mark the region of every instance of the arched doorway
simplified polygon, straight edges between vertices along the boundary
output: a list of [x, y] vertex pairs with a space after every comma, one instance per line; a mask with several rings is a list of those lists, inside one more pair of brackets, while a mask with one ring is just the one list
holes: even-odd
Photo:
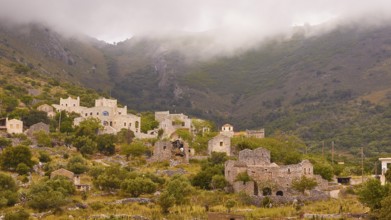
[[262, 189], [262, 195], [265, 196], [269, 196], [273, 193], [272, 192], [271, 188], [267, 187], [266, 187]]
[[283, 191], [277, 191], [276, 194], [276, 196], [283, 196]]

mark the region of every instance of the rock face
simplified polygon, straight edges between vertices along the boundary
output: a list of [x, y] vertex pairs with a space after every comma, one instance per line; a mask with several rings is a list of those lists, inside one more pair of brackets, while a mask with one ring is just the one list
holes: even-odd
[[49, 133], [50, 129], [49, 130], [49, 125], [48, 125], [44, 123], [40, 122], [38, 123], [37, 123], [31, 126], [30, 127], [29, 129], [25, 131], [25, 134], [31, 137], [35, 132], [42, 131], [46, 133]]

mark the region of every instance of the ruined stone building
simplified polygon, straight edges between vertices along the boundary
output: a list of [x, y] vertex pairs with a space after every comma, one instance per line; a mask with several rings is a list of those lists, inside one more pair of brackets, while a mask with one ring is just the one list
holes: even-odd
[[190, 154], [192, 153], [187, 143], [182, 141], [178, 139], [174, 141], [162, 140], [155, 143], [154, 148], [153, 154], [150, 161], [155, 162], [169, 161], [171, 160], [176, 161], [179, 163], [188, 163]]
[[67, 170], [63, 168], [60, 168], [60, 169], [53, 171], [50, 176], [51, 179], [57, 176], [59, 176], [66, 177], [69, 181], [73, 183], [77, 191], [89, 191], [91, 188], [92, 187], [88, 184], [81, 184], [80, 175], [76, 175], [71, 171]]
[[234, 135], [233, 126], [228, 124], [224, 124], [226, 125], [223, 125], [219, 134], [208, 141], [208, 153], [210, 156], [212, 152], [225, 152], [228, 156], [232, 156], [231, 147], [231, 139]]
[[258, 130], [246, 130], [246, 132], [245, 132], [247, 137], [263, 138], [265, 137], [265, 131], [264, 129], [260, 129]]
[[223, 152], [227, 154], [227, 156], [231, 156], [231, 138], [223, 134], [220, 134], [208, 141], [208, 153], [210, 156], [212, 152]]
[[68, 112], [73, 112], [77, 113], [82, 116], [74, 119], [74, 125], [76, 126], [86, 119], [91, 117], [99, 119], [102, 124], [103, 128], [103, 133], [108, 133], [115, 134], [122, 129], [128, 129], [134, 132], [135, 136], [138, 137], [141, 135], [140, 127], [141, 125], [140, 121], [141, 121], [140, 117], [132, 114], [127, 114], [127, 106], [121, 107], [123, 108], [117, 106], [117, 100], [103, 98], [95, 100], [95, 106], [90, 108], [80, 106], [80, 101], [79, 96], [76, 100], [69, 97], [68, 99], [60, 99], [60, 105], [53, 105], [58, 112], [64, 110]]
[[232, 136], [233, 138], [234, 134], [233, 126], [229, 124], [224, 124], [226, 125], [223, 125], [221, 129], [220, 134], [222, 134], [231, 138]]
[[169, 111], [161, 111], [159, 112], [155, 112], [155, 120], [159, 122], [159, 126], [158, 129], [163, 129], [164, 131], [162, 138], [167, 138], [171, 136], [177, 129], [187, 129], [191, 131], [192, 122], [190, 118], [187, 116], [181, 113], [182, 114], [170, 114]]
[[[307, 159], [297, 164], [287, 165], [278, 165], [275, 163], [271, 163], [270, 158], [270, 151], [263, 148], [258, 148], [254, 150], [246, 149], [239, 152], [239, 156], [237, 161], [233, 160], [230, 160], [225, 163], [225, 176], [227, 181], [232, 185], [235, 192], [243, 191], [250, 195], [277, 195], [281, 196], [286, 195], [292, 186], [292, 181], [303, 176], [315, 178], [318, 183], [318, 189], [323, 189], [327, 187], [328, 183], [319, 176], [313, 174], [313, 166]], [[246, 182], [237, 181], [237, 176], [241, 173], [247, 173], [252, 181]]]
[[38, 105], [37, 110], [40, 111], [46, 112], [48, 117], [52, 118], [54, 117], [56, 113], [54, 112], [54, 108], [51, 106], [47, 104], [44, 104], [39, 106]]

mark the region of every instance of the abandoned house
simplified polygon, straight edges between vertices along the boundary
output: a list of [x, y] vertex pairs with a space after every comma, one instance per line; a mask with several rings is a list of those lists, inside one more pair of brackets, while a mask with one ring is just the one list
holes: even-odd
[[163, 129], [164, 131], [163, 135], [161, 136], [164, 138], [169, 137], [178, 129], [187, 129], [191, 132], [192, 123], [191, 119], [187, 116], [181, 113], [182, 114], [170, 114], [169, 111], [161, 111], [159, 112], [155, 112], [155, 120], [160, 123], [158, 129]]
[[245, 132], [247, 137], [263, 138], [265, 137], [265, 131], [264, 129], [260, 129], [258, 130], [246, 130], [246, 132]]
[[224, 152], [228, 155], [226, 156], [231, 156], [231, 139], [230, 137], [223, 134], [220, 134], [208, 141], [208, 153], [210, 156], [212, 152]]
[[233, 138], [234, 134], [233, 126], [229, 124], [224, 124], [221, 129], [220, 134], [222, 134], [231, 138], [232, 136]]
[[0, 119], [0, 130], [3, 130], [10, 134], [18, 134], [23, 133], [23, 121], [16, 119], [10, 119], [10, 120], [7, 118], [4, 119]]
[[159, 162], [173, 160], [178, 161], [182, 163], [188, 163], [191, 152], [187, 143], [178, 139], [179, 140], [171, 141], [163, 140], [155, 143], [154, 148], [153, 154], [151, 158], [151, 161], [155, 162]]
[[[230, 160], [225, 163], [225, 176], [227, 181], [233, 186], [233, 190], [236, 192], [244, 191], [247, 195], [268, 195], [285, 196], [292, 185], [292, 180], [305, 176], [315, 178], [318, 183], [317, 189], [324, 189], [328, 187], [328, 182], [322, 179], [321, 176], [313, 174], [313, 166], [307, 159], [297, 164], [287, 165], [278, 165], [275, 163], [271, 163], [270, 156], [270, 151], [263, 148], [258, 148], [254, 150], [246, 149], [239, 152], [239, 156], [238, 161]], [[247, 173], [251, 180], [247, 182], [237, 181], [237, 176], [241, 173]]]
[[72, 172], [63, 168], [62, 168], [52, 172], [50, 176], [51, 179], [57, 176], [60, 176], [68, 178], [74, 185], [77, 191], [89, 191], [91, 188], [92, 187], [88, 184], [81, 184], [80, 177], [80, 175], [76, 175]]
[[40, 111], [46, 112], [48, 117], [52, 118], [54, 117], [56, 113], [54, 112], [54, 108], [51, 106], [47, 104], [44, 104], [39, 106], [38, 105], [37, 110]]

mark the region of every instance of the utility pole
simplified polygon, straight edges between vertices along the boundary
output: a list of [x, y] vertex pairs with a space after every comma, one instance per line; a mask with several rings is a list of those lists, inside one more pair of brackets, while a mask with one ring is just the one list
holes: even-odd
[[62, 112], [60, 109], [59, 122], [59, 132], [62, 132], [60, 131], [61, 125], [61, 120]]
[[361, 163], [362, 177], [362, 184], [364, 181], [364, 147], [361, 147]]
[[334, 141], [332, 141], [332, 153], [331, 151], [332, 155], [332, 165], [334, 165]]

